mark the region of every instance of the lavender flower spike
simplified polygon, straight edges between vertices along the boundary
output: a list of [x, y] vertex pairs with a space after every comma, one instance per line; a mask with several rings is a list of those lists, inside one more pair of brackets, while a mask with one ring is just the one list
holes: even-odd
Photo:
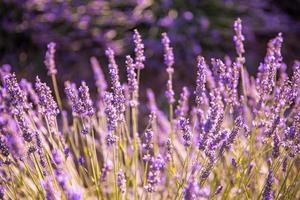
[[138, 103], [136, 99], [135, 98], [136, 93], [137, 95], [138, 89], [138, 85], [137, 76], [135, 70], [135, 63], [134, 65], [133, 60], [129, 55], [127, 56], [126, 57], [126, 62], [125, 60], [127, 71], [127, 75], [128, 87], [129, 91], [131, 94], [131, 100], [130, 105], [133, 107], [137, 106]]
[[205, 102], [205, 101], [206, 93], [205, 95], [206, 90], [205, 86], [207, 79], [206, 74], [206, 70], [207, 66], [203, 56], [198, 56], [197, 61], [198, 59], [197, 68], [198, 68], [197, 72], [196, 89], [194, 93], [196, 96], [196, 103], [198, 107]]
[[262, 196], [263, 194], [263, 200], [271, 200], [273, 199], [273, 195], [272, 186], [274, 181], [274, 177], [273, 172], [272, 170], [269, 170], [269, 172], [265, 185], [264, 190]]
[[175, 115], [178, 117], [184, 117], [186, 116], [189, 109], [188, 102], [189, 104], [188, 100], [189, 100], [190, 93], [187, 87], [183, 87], [182, 89], [182, 93], [180, 94], [180, 98], [178, 102], [178, 105], [175, 111]]
[[233, 38], [235, 44], [236, 50], [237, 53], [239, 57], [242, 57], [242, 54], [245, 53], [243, 42], [245, 39], [242, 33], [242, 22], [240, 18], [239, 18], [234, 22], [234, 26], [235, 34]]
[[104, 76], [103, 72], [98, 61], [95, 57], [91, 57], [90, 60], [90, 61], [94, 75], [95, 83], [100, 98], [103, 98], [104, 93], [107, 89], [107, 83]]
[[191, 141], [192, 137], [192, 135], [191, 128], [189, 124], [189, 120], [185, 118], [182, 117], [179, 121], [179, 125], [180, 129], [183, 134], [184, 144], [185, 147], [190, 147], [192, 143]]
[[135, 68], [138, 69], [143, 69], [144, 67], [144, 62], [146, 58], [145, 59], [144, 52], [144, 44], [142, 42], [141, 36], [137, 30], [135, 28], [134, 32], [133, 39], [135, 46], [135, 50], [134, 48], [135, 54]]
[[59, 112], [57, 104], [53, 98], [52, 93], [50, 89], [46, 84], [47, 83], [42, 83], [38, 76], [36, 78], [35, 89], [39, 98], [40, 103], [42, 111], [42, 114], [49, 116], [56, 116]]
[[162, 40], [161, 40], [164, 47], [164, 61], [167, 66], [168, 69], [167, 70], [168, 73], [173, 74], [174, 71], [172, 67], [174, 63], [174, 58], [173, 49], [174, 48], [170, 47], [170, 40], [168, 36], [167, 37], [167, 33], [162, 33]]
[[47, 46], [48, 49], [46, 53], [45, 60], [44, 62], [48, 70], [48, 75], [53, 75], [57, 74], [57, 71], [55, 61], [55, 56], [54, 58], [56, 50], [55, 47], [56, 47], [56, 43], [52, 42], [50, 42]]
[[119, 75], [119, 71], [118, 66], [115, 60], [114, 53], [114, 52], [112, 49], [108, 48], [105, 53], [109, 60], [109, 65], [108, 65], [110, 77], [111, 79], [113, 94], [113, 103], [117, 110], [118, 114], [118, 121], [123, 121], [124, 119], [124, 113], [126, 108], [125, 106], [125, 102], [126, 100], [124, 94], [123, 88], [121, 85]]
[[82, 80], [81, 85], [79, 88], [79, 97], [81, 101], [85, 111], [84, 115], [90, 117], [94, 115], [95, 111], [93, 105], [93, 103], [90, 97], [89, 89], [85, 82], [83, 81]]
[[119, 188], [119, 189], [123, 195], [126, 191], [126, 178], [124, 173], [122, 169], [120, 170], [119, 171], [117, 175], [117, 184]]

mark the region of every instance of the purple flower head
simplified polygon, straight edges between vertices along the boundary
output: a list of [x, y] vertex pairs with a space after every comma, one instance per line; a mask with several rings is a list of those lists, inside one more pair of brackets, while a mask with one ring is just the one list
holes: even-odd
[[147, 178], [147, 183], [145, 186], [145, 190], [150, 193], [152, 193], [156, 191], [156, 187], [161, 180], [160, 173], [160, 171], [164, 169], [165, 167], [165, 161], [161, 155], [157, 155], [157, 157], [152, 157]]
[[13, 109], [12, 113], [19, 112], [15, 110], [18, 110], [29, 109], [30, 107], [27, 101], [26, 95], [25, 94], [21, 89], [17, 81], [16, 76], [13, 72], [12, 74], [8, 74], [4, 76], [3, 80], [4, 86], [9, 95], [10, 103]]
[[272, 154], [274, 158], [278, 158], [280, 153], [280, 141], [279, 137], [277, 133], [277, 132], [276, 130], [273, 136], [273, 149]]
[[105, 140], [106, 138], [106, 142], [107, 146], [111, 146], [117, 142], [118, 138], [117, 136], [111, 133], [110, 133], [106, 136]]
[[193, 180], [190, 180], [187, 186], [183, 191], [183, 199], [186, 200], [195, 200], [200, 198], [200, 186], [197, 180], [193, 178], [191, 179]]
[[120, 169], [117, 175], [117, 184], [119, 188], [119, 189], [123, 195], [126, 191], [126, 178], [124, 173], [122, 169]]
[[271, 200], [273, 199], [273, 195], [272, 186], [274, 182], [274, 177], [273, 172], [270, 168], [268, 175], [264, 188], [264, 190], [262, 196], [263, 196], [263, 200]]
[[41, 111], [43, 115], [55, 117], [59, 112], [57, 104], [53, 98], [52, 93], [50, 89], [46, 84], [47, 83], [42, 83], [38, 77], [36, 77], [35, 89], [39, 98], [40, 105], [41, 107]]
[[144, 43], [143, 45], [141, 36], [137, 30], [135, 28], [134, 32], [133, 39], [135, 46], [135, 50], [134, 48], [135, 54], [135, 65], [134, 65], [136, 69], [142, 69], [144, 68], [144, 64], [146, 57], [145, 59], [144, 52]]
[[55, 61], [56, 44], [53, 42], [52, 42], [48, 44], [47, 47], [48, 48], [46, 53], [45, 60], [44, 62], [48, 70], [48, 75], [53, 75], [57, 74], [57, 71]]
[[75, 116], [82, 116], [83, 113], [85, 113], [84, 107], [81, 100], [80, 100], [78, 91], [75, 84], [67, 81], [66, 83], [65, 81], [65, 92], [68, 99], [72, 107], [72, 111]]
[[194, 93], [196, 96], [196, 100], [195, 100], [198, 107], [202, 104], [206, 103], [205, 102], [206, 94], [206, 90], [205, 86], [207, 79], [206, 74], [206, 70], [207, 66], [203, 56], [198, 56], [197, 61], [198, 59], [197, 68], [197, 72], [196, 89]]
[[90, 60], [92, 67], [93, 72], [94, 74], [95, 84], [97, 88], [98, 94], [100, 99], [102, 99], [104, 94], [107, 89], [107, 83], [105, 79], [104, 74], [98, 61], [95, 57], [91, 57]]
[[183, 118], [180, 118], [179, 123], [179, 127], [180, 129], [183, 134], [184, 146], [186, 147], [190, 147], [192, 144], [192, 140], [191, 142], [192, 137], [192, 133], [191, 128], [189, 122], [189, 120], [185, 118], [181, 117]]
[[10, 153], [9, 150], [9, 149], [6, 143], [5, 139], [1, 134], [0, 136], [0, 154], [2, 154], [2, 156], [7, 157], [8, 157]]
[[175, 94], [173, 89], [172, 80], [169, 79], [167, 82], [167, 90], [165, 91], [165, 95], [167, 99], [169, 104], [173, 104], [175, 101], [174, 96]]
[[177, 108], [175, 110], [175, 115], [178, 117], [184, 117], [186, 116], [189, 109], [188, 104], [190, 102], [188, 102], [190, 94], [190, 93], [187, 87], [183, 87], [182, 89], [182, 93], [180, 95], [180, 99], [179, 99]]
[[61, 199], [61, 196], [59, 191], [56, 191], [56, 190], [52, 182], [53, 182], [52, 179], [53, 178], [47, 177], [46, 176], [45, 180], [42, 181], [42, 185], [44, 190], [45, 190], [46, 196], [46, 200], [57, 200]]
[[83, 189], [81, 187], [74, 185], [73, 184], [70, 188], [69, 186], [65, 192], [67, 196], [67, 200], [83, 200]]
[[108, 48], [105, 52], [106, 56], [108, 57], [109, 63], [108, 67], [111, 80], [112, 87], [113, 93], [113, 103], [116, 108], [118, 115], [118, 121], [123, 121], [124, 119], [124, 113], [126, 108], [125, 106], [126, 100], [124, 94], [123, 88], [120, 82], [118, 65], [117, 64], [115, 60], [114, 53], [114, 52], [112, 49]]
[[164, 49], [164, 62], [167, 66], [168, 70], [167, 68], [168, 73], [172, 74], [174, 70], [173, 69], [172, 67], [174, 63], [174, 58], [173, 49], [170, 45], [170, 40], [167, 34], [168, 33], [162, 33], [162, 37], [161, 41], [163, 45]]
[[[283, 40], [282, 33], [278, 33], [278, 35], [274, 38], [269, 41], [268, 45], [267, 54], [265, 62], [267, 62], [270, 60], [267, 60], [273, 56], [277, 64], [282, 62], [282, 56], [281, 51]], [[277, 66], [278, 68], [280, 67], [278, 66]]]
[[89, 117], [93, 116], [95, 112], [93, 105], [93, 103], [90, 97], [89, 89], [85, 82], [83, 81], [82, 80], [81, 85], [78, 90], [79, 92], [79, 97], [82, 105], [85, 112], [83, 114], [84, 116], [88, 116]]
[[108, 92], [106, 92], [104, 96], [104, 100], [106, 105], [105, 112], [107, 119], [107, 127], [110, 132], [114, 131], [116, 129], [118, 121], [118, 115], [116, 107], [113, 104], [113, 94]]
[[135, 107], [137, 104], [135, 97], [138, 91], [138, 85], [137, 76], [135, 70], [135, 65], [132, 58], [128, 55], [127, 57], [126, 55], [126, 60], [127, 76], [128, 87], [129, 91], [131, 94], [131, 103], [130, 101], [131, 106]]
[[142, 146], [145, 151], [149, 151], [153, 149], [152, 139], [153, 137], [153, 133], [152, 129], [148, 129], [145, 131], [144, 138], [144, 143], [143, 141]]
[[245, 39], [243, 34], [242, 33], [242, 22], [240, 18], [238, 18], [234, 23], [234, 28], [235, 34], [233, 38], [235, 45], [237, 54], [241, 57], [243, 53], [245, 53], [243, 42]]
[[220, 184], [216, 189], [215, 195], [216, 195], [220, 194], [223, 188], [222, 184], [221, 186]]
[[108, 161], [104, 163], [104, 167], [102, 168], [101, 173], [100, 181], [102, 182], [106, 181], [106, 179], [108, 172], [112, 170], [113, 168], [113, 164], [109, 159]]

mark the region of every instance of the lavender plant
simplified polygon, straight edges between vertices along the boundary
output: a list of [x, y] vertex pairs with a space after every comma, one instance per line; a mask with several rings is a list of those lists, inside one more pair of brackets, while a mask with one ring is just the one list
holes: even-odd
[[[243, 67], [246, 62], [241, 20], [237, 19], [234, 25], [235, 35], [233, 39], [236, 46], [237, 56], [233, 61], [212, 58], [210, 66], [201, 55], [197, 59], [197, 79], [194, 87], [183, 87], [179, 99], [173, 90], [174, 58], [171, 42], [166, 33], [162, 33], [162, 45], [168, 79], [166, 81], [166, 100], [169, 111], [167, 115], [157, 106], [154, 94], [151, 90], [147, 91], [149, 101], [146, 107], [149, 113], [148, 124], [144, 127], [139, 123], [143, 104], [139, 99], [139, 90], [140, 74], [145, 66], [144, 46], [141, 36], [136, 29], [132, 35], [135, 46], [134, 56], [127, 55], [125, 64], [117, 63], [112, 48], [106, 50], [111, 87], [109, 88], [97, 59], [92, 56], [91, 63], [95, 76], [95, 87], [98, 92], [97, 99], [93, 101], [89, 91], [89, 87], [83, 80], [79, 87], [68, 80], [65, 84], [65, 94], [68, 104], [61, 100], [55, 77], [59, 74], [54, 62], [55, 43], [49, 43], [45, 63], [52, 81], [53, 94], [48, 85], [37, 77], [34, 86], [24, 79], [19, 82], [16, 76], [6, 64], [0, 68], [2, 84], [0, 90], [0, 199], [46, 199], [50, 200], [63, 199], [71, 200], [90, 199], [246, 199], [300, 199], [300, 175], [299, 163], [300, 143], [300, 66], [298, 60], [294, 64], [292, 78], [287, 74], [281, 51], [283, 37], [281, 33], [269, 42], [265, 59], [260, 65], [257, 77], [251, 77]], [[120, 83], [119, 66], [126, 67], [127, 83]], [[192, 89], [194, 96], [189, 96]]]

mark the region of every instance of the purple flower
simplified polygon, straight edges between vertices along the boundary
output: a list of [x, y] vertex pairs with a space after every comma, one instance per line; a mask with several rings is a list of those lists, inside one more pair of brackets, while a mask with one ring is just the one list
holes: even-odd
[[174, 70], [173, 69], [172, 67], [174, 63], [174, 58], [173, 49], [170, 45], [170, 40], [167, 34], [168, 33], [162, 33], [162, 37], [161, 41], [163, 45], [164, 49], [164, 62], [167, 66], [168, 69], [167, 70], [168, 73], [172, 74]]
[[123, 88], [121, 85], [119, 75], [119, 71], [118, 66], [115, 60], [114, 53], [114, 52], [112, 49], [108, 48], [105, 52], [106, 56], [108, 57], [109, 63], [108, 67], [111, 80], [112, 87], [113, 93], [113, 101], [112, 101], [115, 107], [118, 114], [118, 121], [123, 121], [124, 119], [124, 113], [126, 108], [125, 105], [126, 100], [124, 94]]
[[3, 155], [1, 156], [8, 157], [10, 153], [8, 147], [4, 138], [1, 134], [0, 137], [0, 153]]
[[215, 195], [216, 195], [220, 194], [223, 188], [222, 184], [221, 186], [220, 184], [216, 189]]
[[132, 107], [136, 107], [138, 102], [137, 101], [136, 99], [135, 99], [138, 92], [138, 85], [137, 76], [135, 70], [135, 65], [133, 60], [129, 55], [127, 56], [126, 57], [126, 61], [127, 76], [128, 88], [131, 96], [130, 99], [131, 99], [130, 104]]
[[280, 142], [279, 137], [276, 131], [275, 132], [273, 136], [273, 149], [272, 154], [274, 158], [275, 158], [279, 157], [280, 151]]
[[48, 70], [48, 75], [53, 75], [57, 74], [57, 71], [55, 61], [55, 54], [56, 48], [55, 50], [56, 44], [53, 42], [52, 42], [48, 44], [47, 47], [48, 48], [46, 53], [45, 60], [44, 62]]
[[67, 81], [66, 83], [65, 81], [65, 92], [68, 99], [72, 107], [72, 111], [75, 116], [82, 116], [83, 112], [84, 114], [85, 112], [82, 101], [80, 100], [78, 91], [75, 84]]
[[113, 94], [108, 92], [106, 92], [104, 96], [104, 100], [106, 105], [105, 109], [105, 113], [107, 118], [107, 127], [110, 132], [115, 131], [116, 127], [117, 127], [118, 119], [118, 115], [116, 107], [113, 104]]
[[152, 157], [151, 162], [148, 173], [147, 179], [147, 183], [145, 186], [145, 190], [150, 193], [152, 193], [156, 191], [156, 187], [158, 183], [159, 183], [161, 178], [160, 175], [160, 171], [164, 169], [165, 167], [165, 161], [161, 155], [157, 155], [157, 157]]
[[196, 96], [196, 100], [195, 100], [198, 107], [200, 107], [200, 105], [205, 103], [206, 95], [206, 90], [205, 86], [207, 79], [206, 75], [206, 71], [207, 65], [206, 65], [204, 57], [200, 56], [198, 56], [197, 61], [197, 76], [196, 85], [196, 89], [194, 93]]
[[90, 61], [92, 68], [94, 74], [95, 84], [96, 85], [99, 98], [102, 99], [106, 90], [107, 90], [107, 83], [104, 76], [103, 72], [100, 65], [98, 61], [95, 57], [91, 57], [90, 60]]
[[262, 193], [263, 199], [264, 200], [271, 200], [273, 199], [273, 195], [272, 186], [274, 182], [274, 179], [273, 172], [270, 168], [268, 175], [264, 188], [263, 195]]
[[95, 111], [93, 105], [93, 103], [90, 97], [89, 89], [85, 82], [83, 81], [82, 80], [81, 85], [78, 90], [79, 92], [79, 97], [84, 110], [85, 111], [83, 115], [86, 116], [90, 117], [94, 115]]
[[4, 76], [3, 80], [4, 86], [7, 91], [8, 92], [10, 101], [9, 101], [13, 109], [12, 112], [14, 113], [19, 111], [16, 110], [21, 110], [25, 109], [26, 110], [31, 107], [29, 107], [25, 93], [22, 91], [17, 81], [16, 76], [14, 73], [12, 74], [8, 74]]
[[106, 181], [106, 179], [108, 172], [112, 170], [113, 166], [113, 164], [109, 159], [108, 161], [104, 163], [104, 167], [102, 168], [101, 173], [100, 181], [102, 182]]
[[167, 82], [167, 90], [165, 91], [165, 95], [167, 99], [169, 104], [173, 104], [175, 102], [174, 95], [175, 95], [172, 84], [172, 80], [170, 78]]
[[45, 191], [46, 195], [46, 200], [57, 200], [61, 199], [61, 196], [58, 190], [57, 192], [54, 187], [52, 182], [52, 178], [48, 177], [46, 177], [45, 180], [42, 181], [42, 185]]
[[186, 200], [195, 200], [199, 199], [200, 195], [200, 186], [198, 182], [195, 178], [192, 178], [189, 182], [187, 186], [187, 187], [184, 188], [183, 193], [183, 199]]
[[120, 169], [117, 175], [117, 184], [119, 188], [119, 189], [123, 195], [126, 191], [126, 178], [124, 173], [122, 169]]
[[189, 122], [189, 120], [183, 117], [181, 119], [180, 117], [179, 123], [179, 127], [180, 129], [183, 134], [184, 146], [186, 147], [190, 147], [192, 144], [191, 140], [192, 138], [192, 133], [191, 128]]
[[135, 54], [135, 65], [134, 65], [136, 69], [142, 69], [144, 68], [144, 64], [146, 57], [145, 59], [144, 52], [144, 44], [142, 42], [141, 36], [137, 30], [135, 28], [134, 32], [133, 39], [135, 46], [135, 50], [134, 48]]
[[149, 151], [153, 149], [152, 139], [153, 137], [153, 133], [152, 129], [148, 129], [145, 131], [144, 138], [144, 143], [143, 141], [142, 145], [143, 148], [146, 152]]
[[240, 58], [241, 56], [242, 58], [242, 54], [245, 53], [243, 42], [245, 39], [242, 33], [242, 22], [240, 18], [238, 18], [234, 23], [234, 28], [235, 34], [233, 38], [234, 44], [235, 42], [236, 51]]
[[57, 104], [53, 98], [52, 93], [50, 89], [46, 84], [47, 83], [42, 83], [38, 77], [36, 77], [35, 89], [39, 98], [39, 102], [41, 107], [41, 111], [43, 115], [49, 116], [51, 117], [55, 117], [59, 112]]
[[179, 99], [177, 108], [175, 110], [175, 115], [178, 117], [184, 117], [186, 116], [189, 109], [188, 102], [190, 94], [188, 89], [187, 87], [183, 87], [182, 89], [182, 93], [180, 95], [180, 99]]

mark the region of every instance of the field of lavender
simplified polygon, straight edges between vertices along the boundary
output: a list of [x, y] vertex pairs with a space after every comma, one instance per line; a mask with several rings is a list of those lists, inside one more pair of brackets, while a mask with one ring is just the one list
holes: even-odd
[[[300, 162], [299, 158], [300, 146], [300, 61], [295, 61], [291, 76], [286, 72], [287, 67], [283, 62], [281, 50], [284, 36], [280, 33], [267, 44], [266, 56], [259, 66], [256, 77], [251, 77], [245, 68], [244, 36], [242, 30], [242, 21], [238, 18], [233, 25], [235, 34], [233, 38], [236, 49], [236, 58], [225, 56], [224, 60], [215, 58], [211, 59], [210, 63], [202, 56], [197, 56], [197, 78], [191, 92], [188, 87], [183, 87], [178, 100], [172, 87], [176, 82], [173, 78], [175, 73], [172, 43], [166, 33], [161, 34], [161, 46], [164, 50], [164, 62], [167, 75], [165, 97], [168, 107], [168, 113], [158, 107], [154, 93], [150, 88], [146, 91], [148, 99], [146, 106], [140, 99], [140, 78], [145, 66], [144, 46], [142, 38], [137, 29], [133, 33], [134, 55], [127, 55], [124, 64], [115, 61], [115, 53], [110, 47], [105, 51], [108, 61], [109, 77], [105, 77], [97, 58], [91, 57], [90, 61], [94, 75], [95, 84], [89, 87], [98, 89], [97, 98], [93, 100], [86, 82], [82, 81], [79, 87], [71, 81], [66, 81], [64, 86], [57, 84], [57, 79], [60, 75], [55, 60], [56, 43], [49, 43], [44, 62], [47, 68], [49, 79], [53, 82], [49, 86], [37, 76], [34, 84], [16, 76], [9, 65], [3, 65], [0, 69], [1, 80], [0, 95], [0, 199], [44, 199], [51, 200], [66, 199], [70, 200], [91, 199], [183, 199], [187, 200], [208, 199], [282, 199], [300, 199]], [[127, 82], [121, 84], [119, 72], [120, 67], [126, 68]], [[141, 114], [142, 107], [147, 109], [148, 117]], [[60, 93], [60, 87], [64, 87], [65, 94]], [[148, 121], [145, 125], [140, 121]]]

